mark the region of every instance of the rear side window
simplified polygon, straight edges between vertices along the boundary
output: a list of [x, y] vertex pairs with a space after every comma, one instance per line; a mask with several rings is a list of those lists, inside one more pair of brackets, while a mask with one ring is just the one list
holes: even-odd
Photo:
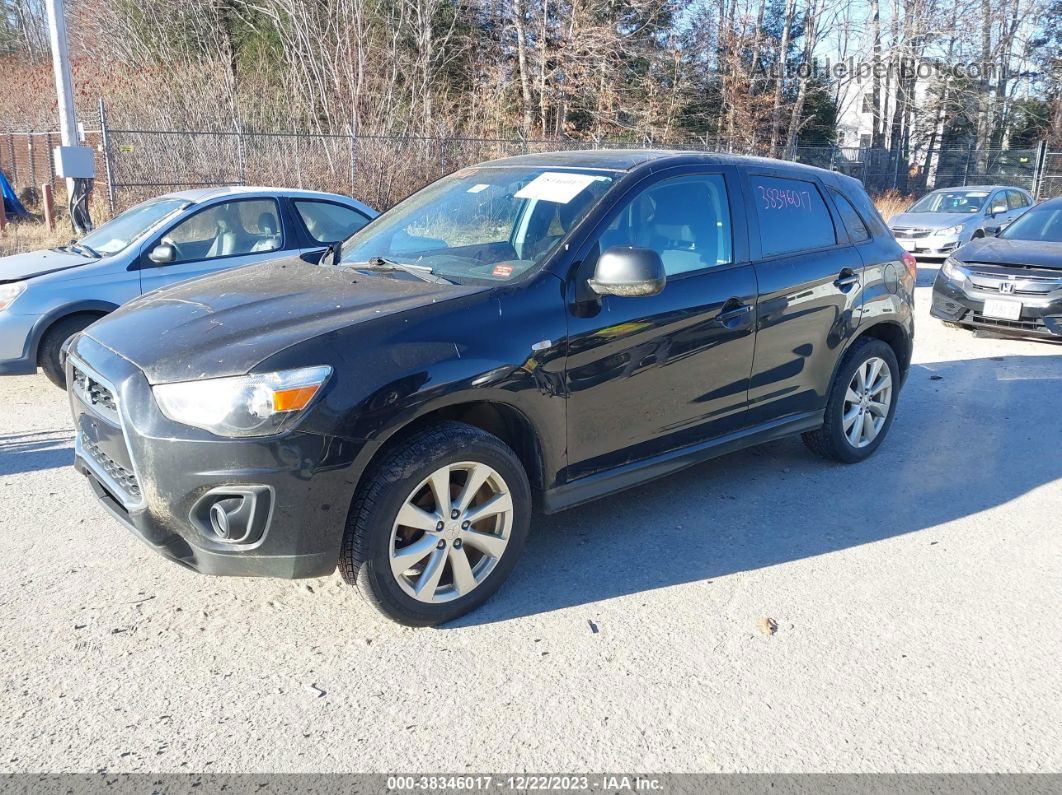
[[835, 245], [837, 241], [832, 219], [824, 201], [816, 185], [809, 181], [753, 175], [751, 179], [754, 200], [759, 221], [762, 254], [766, 256], [825, 247]]
[[367, 224], [369, 219], [352, 208], [329, 202], [310, 200], [295, 200], [294, 204], [311, 237], [318, 243], [329, 244], [344, 240]]
[[1012, 210], [1026, 207], [1028, 203], [1025, 196], [1021, 192], [1013, 190], [1007, 191], [1008, 208]]
[[850, 201], [836, 190], [831, 190], [834, 201], [850, 239], [854, 243], [863, 242], [870, 239], [871, 235], [866, 225]]

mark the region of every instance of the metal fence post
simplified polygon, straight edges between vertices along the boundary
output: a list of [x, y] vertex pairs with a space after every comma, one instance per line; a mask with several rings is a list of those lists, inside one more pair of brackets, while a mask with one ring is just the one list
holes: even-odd
[[1044, 175], [1044, 170], [1046, 166], [1046, 140], [1041, 140], [1038, 144], [1034, 163], [1034, 167], [1032, 191], [1034, 197], [1034, 201], [1039, 201]]
[[29, 163], [30, 177], [30, 185], [36, 188], [40, 188], [37, 184], [35, 163], [34, 158], [33, 131], [29, 130], [26, 134], [27, 146], [27, 151]]
[[98, 103], [101, 132], [101, 141], [100, 146], [103, 155], [109, 211], [112, 217], [116, 214], [116, 201], [115, 186], [113, 176], [113, 168], [106, 111], [104, 100], [101, 96]]
[[50, 132], [45, 134], [46, 152], [48, 165], [49, 183], [54, 183], [55, 179], [55, 165], [53, 157], [52, 136]]
[[237, 165], [239, 173], [240, 184], [247, 185], [246, 163], [244, 147], [244, 139], [242, 125], [237, 118], [234, 124], [236, 128], [237, 150]]
[[15, 154], [14, 138], [13, 134], [9, 132], [8, 135], [8, 146], [11, 172], [9, 176], [13, 185], [17, 185], [17, 177], [18, 175], [17, 162]]
[[357, 138], [351, 127], [350, 142], [350, 169], [351, 189], [350, 193], [351, 197], [356, 197], [357, 158]]

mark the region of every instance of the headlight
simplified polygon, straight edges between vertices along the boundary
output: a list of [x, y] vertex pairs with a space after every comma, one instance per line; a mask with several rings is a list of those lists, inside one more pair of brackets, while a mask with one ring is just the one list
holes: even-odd
[[940, 237], [945, 236], [955, 236], [961, 234], [964, 228], [964, 225], [960, 224], [948, 228], [936, 230], [933, 235]]
[[277, 372], [157, 385], [152, 389], [162, 413], [173, 421], [203, 429], [222, 436], [247, 437], [277, 434], [291, 428], [313, 400], [332, 373], [331, 366], [317, 366]]
[[953, 282], [962, 283], [966, 278], [966, 272], [962, 269], [960, 261], [953, 257], [949, 256], [944, 262], [941, 269], [944, 276]]
[[24, 280], [16, 282], [12, 282], [0, 285], [0, 311], [8, 309], [15, 300], [25, 291], [27, 284]]

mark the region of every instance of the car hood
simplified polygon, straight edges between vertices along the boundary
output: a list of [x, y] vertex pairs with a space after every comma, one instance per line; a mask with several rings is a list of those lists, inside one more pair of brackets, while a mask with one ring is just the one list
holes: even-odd
[[40, 250], [32, 252], [18, 254], [0, 258], [0, 283], [24, 280], [98, 261], [75, 253], [53, 250]]
[[962, 261], [1004, 265], [1018, 265], [1047, 268], [1062, 269], [1062, 243], [992, 238], [985, 238], [974, 241], [963, 247], [956, 253], [956, 257]]
[[968, 222], [974, 218], [974, 214], [956, 213], [937, 213], [927, 212], [913, 213], [908, 212], [895, 215], [889, 222], [890, 228], [901, 227], [916, 227], [934, 229], [945, 228]]
[[341, 328], [434, 303], [486, 291], [486, 287], [440, 284], [408, 280], [401, 274], [369, 274], [311, 264], [295, 257], [225, 271], [145, 294], [98, 321], [84, 333], [141, 368], [152, 384], [244, 374], [264, 359], [298, 343]]

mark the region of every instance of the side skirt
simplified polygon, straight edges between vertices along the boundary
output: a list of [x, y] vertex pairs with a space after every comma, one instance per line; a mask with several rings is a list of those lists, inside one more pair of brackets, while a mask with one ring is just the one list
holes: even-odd
[[693, 465], [758, 444], [815, 429], [823, 425], [824, 411], [814, 411], [780, 418], [697, 444], [662, 454], [649, 459], [628, 464], [603, 472], [595, 473], [547, 490], [542, 496], [542, 510], [546, 513], [554, 513], [669, 475]]

